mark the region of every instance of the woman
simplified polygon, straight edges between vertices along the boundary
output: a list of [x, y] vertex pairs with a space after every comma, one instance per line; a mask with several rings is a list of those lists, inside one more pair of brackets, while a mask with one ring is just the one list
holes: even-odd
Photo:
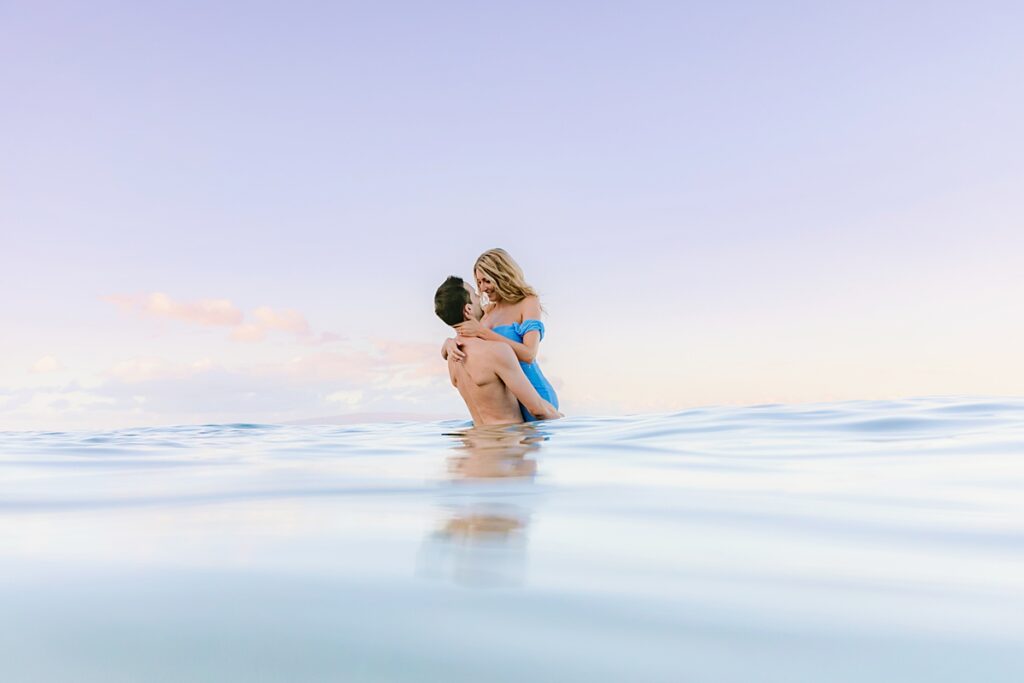
[[[525, 374], [542, 398], [559, 408], [557, 395], [535, 361], [545, 328], [540, 319], [542, 310], [538, 296], [531, 286], [526, 283], [522, 270], [504, 249], [492, 249], [480, 255], [474, 266], [474, 275], [479, 293], [487, 299], [481, 321], [469, 320], [457, 326], [459, 335], [506, 343], [513, 349]], [[442, 354], [446, 360], [451, 353], [458, 361], [465, 357], [456, 338], [446, 340]], [[520, 406], [525, 421], [536, 420], [524, 407]]]

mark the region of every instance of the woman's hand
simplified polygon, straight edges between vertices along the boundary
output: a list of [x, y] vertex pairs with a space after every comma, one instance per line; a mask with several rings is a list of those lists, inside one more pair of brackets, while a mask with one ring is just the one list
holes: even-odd
[[462, 337], [477, 337], [483, 339], [489, 339], [492, 331], [477, 320], [468, 320], [454, 327]]
[[461, 348], [458, 338], [450, 338], [445, 340], [443, 348], [443, 354], [446, 359], [451, 358], [457, 362], [461, 362], [466, 358], [466, 354]]

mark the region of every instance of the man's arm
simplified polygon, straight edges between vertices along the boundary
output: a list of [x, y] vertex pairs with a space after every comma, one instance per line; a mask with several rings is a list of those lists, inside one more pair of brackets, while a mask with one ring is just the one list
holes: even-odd
[[530, 413], [539, 419], [556, 419], [563, 416], [555, 407], [541, 397], [523, 372], [515, 354], [509, 346], [502, 344], [494, 346], [493, 351], [495, 362], [495, 372], [516, 398]]

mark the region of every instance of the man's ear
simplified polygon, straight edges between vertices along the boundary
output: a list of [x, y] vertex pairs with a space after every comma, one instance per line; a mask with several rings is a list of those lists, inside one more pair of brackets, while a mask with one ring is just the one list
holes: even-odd
[[467, 303], [464, 307], [463, 312], [464, 316], [464, 320], [469, 320], [473, 319], [473, 308], [471, 303]]

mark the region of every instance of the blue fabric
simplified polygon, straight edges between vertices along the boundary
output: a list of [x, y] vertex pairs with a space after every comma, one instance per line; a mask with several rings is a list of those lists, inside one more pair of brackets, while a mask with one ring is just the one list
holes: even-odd
[[[549, 381], [544, 376], [536, 362], [528, 363], [519, 361], [523, 371], [540, 396], [557, 408], [559, 404], [557, 396]], [[525, 334], [531, 331], [538, 331], [542, 340], [544, 336], [545, 330], [543, 322], [536, 320], [526, 320], [517, 324], [495, 326], [492, 330], [511, 340], [522, 343]], [[521, 412], [525, 421], [529, 422], [536, 421], [536, 418], [520, 404]]]
[[[542, 321], [536, 320], [526, 320], [520, 323], [515, 323], [510, 327], [513, 327], [520, 340], [524, 338], [526, 333], [530, 331], [538, 331], [540, 335], [540, 340], [543, 340], [545, 332], [545, 327]], [[506, 328], [510, 326], [502, 326]]]

